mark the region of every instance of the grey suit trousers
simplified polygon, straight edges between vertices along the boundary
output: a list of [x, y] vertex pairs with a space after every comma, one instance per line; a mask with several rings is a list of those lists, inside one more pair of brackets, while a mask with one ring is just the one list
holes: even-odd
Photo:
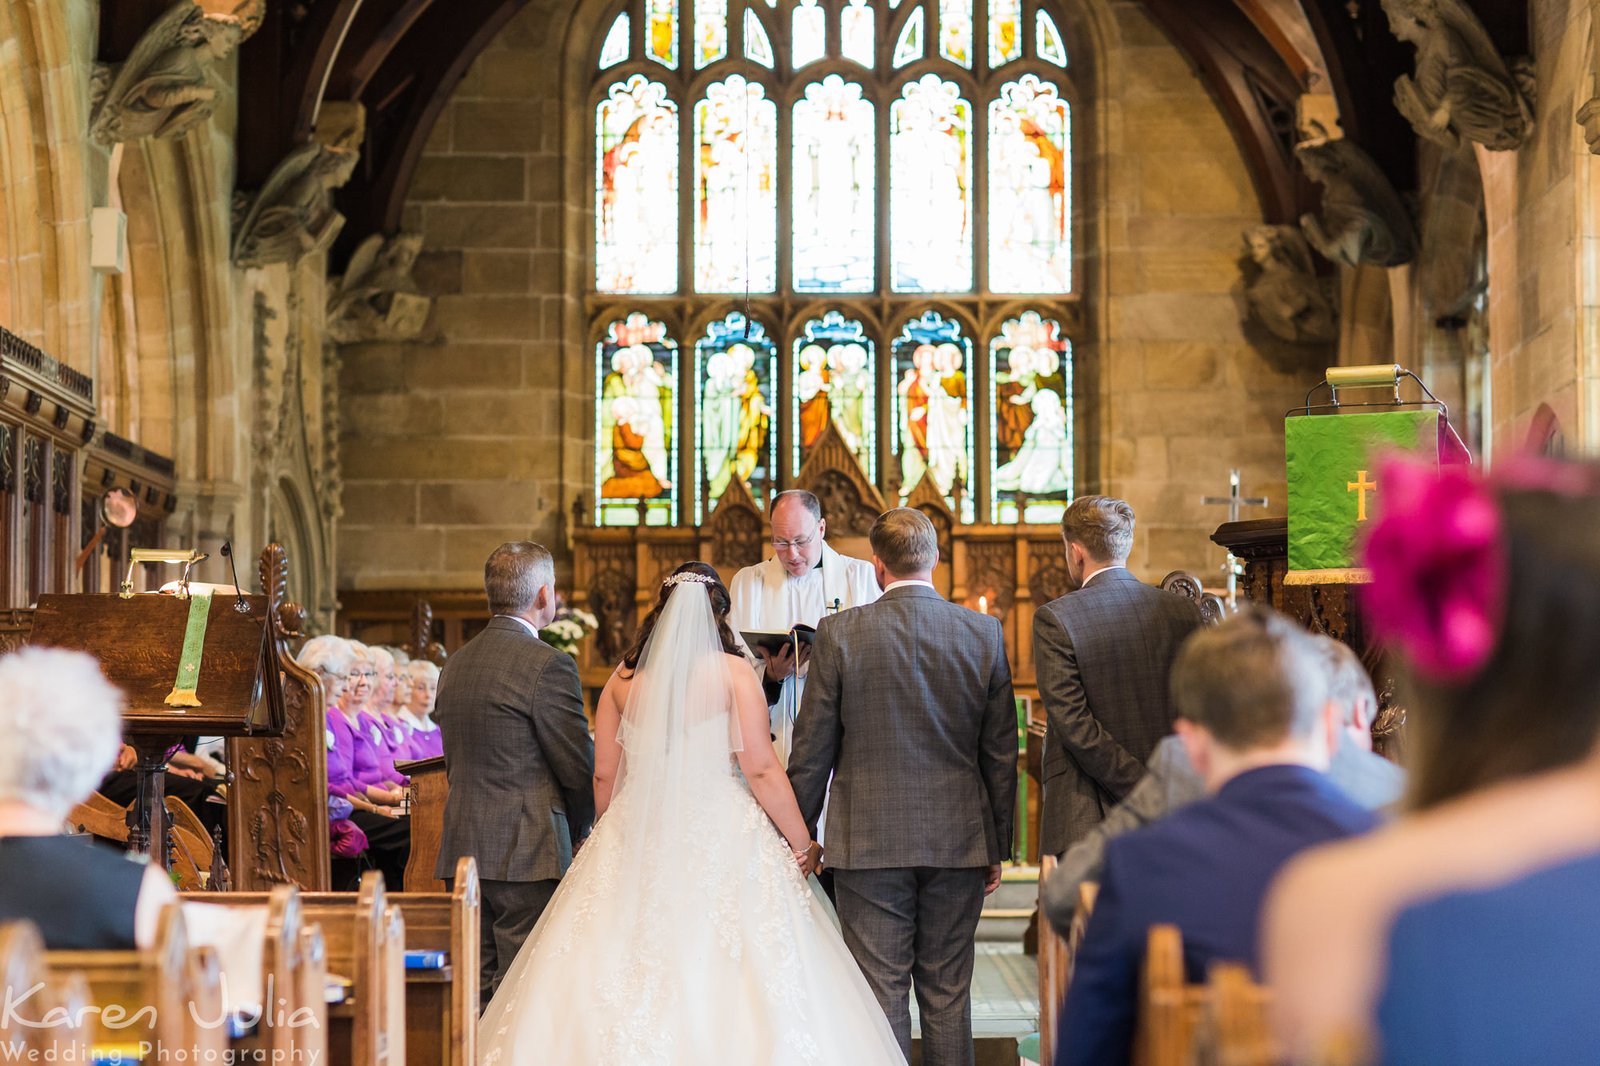
[[974, 963], [974, 938], [983, 903], [986, 869], [917, 867], [893, 869], [835, 869], [837, 908], [844, 939], [890, 1023], [901, 1048], [909, 1060], [912, 1044], [909, 995], [914, 987], [920, 1013], [923, 1066], [970, 1066], [974, 1063], [970, 995]]
[[[480, 1010], [488, 1004], [560, 884], [556, 878], [536, 881], [480, 881]], [[445, 880], [447, 892], [453, 890], [453, 878]]]

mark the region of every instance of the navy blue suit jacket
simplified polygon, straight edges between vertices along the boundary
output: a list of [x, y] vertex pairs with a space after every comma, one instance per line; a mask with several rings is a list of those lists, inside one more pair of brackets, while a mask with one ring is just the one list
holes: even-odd
[[1136, 1021], [1138, 980], [1150, 926], [1165, 923], [1176, 924], [1182, 932], [1188, 981], [1203, 981], [1211, 961], [1242, 961], [1256, 968], [1258, 911], [1271, 880], [1287, 861], [1305, 848], [1367, 831], [1377, 824], [1376, 816], [1346, 796], [1325, 775], [1302, 766], [1278, 765], [1246, 771], [1226, 783], [1215, 796], [1184, 807], [1148, 826], [1110, 841], [1099, 891], [1062, 1014], [1056, 1066], [1101, 1066], [1129, 1061]]

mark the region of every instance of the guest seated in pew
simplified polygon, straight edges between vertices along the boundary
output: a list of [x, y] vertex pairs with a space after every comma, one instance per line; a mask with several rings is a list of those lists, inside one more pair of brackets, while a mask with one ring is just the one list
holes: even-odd
[[1190, 637], [1178, 654], [1171, 680], [1177, 731], [1210, 796], [1109, 842], [1099, 892], [1063, 1008], [1056, 1066], [1107, 1066], [1128, 1061], [1135, 1027], [1140, 963], [1151, 924], [1172, 923], [1182, 932], [1188, 981], [1204, 981], [1208, 964], [1221, 959], [1255, 965], [1257, 912], [1272, 877], [1290, 857], [1307, 847], [1363, 832], [1374, 826], [1377, 817], [1346, 796], [1323, 772], [1344, 719], [1332, 701], [1314, 638], [1286, 616], [1253, 608]]
[[[1063, 937], [1069, 935], [1082, 883], [1099, 881], [1108, 841], [1206, 796], [1205, 783], [1186, 754], [1182, 738], [1175, 734], [1158, 743], [1146, 774], [1126, 799], [1083, 839], [1069, 849], [1042, 888], [1044, 913]], [[1340, 723], [1327, 773], [1331, 780], [1353, 799], [1368, 809], [1387, 809], [1397, 802], [1404, 785], [1404, 773], [1396, 764], [1372, 752], [1371, 729], [1379, 704], [1370, 676], [1352, 648], [1326, 635], [1315, 635], [1319, 656], [1329, 687], [1329, 700]]]
[[1330, 1046], [1362, 1046], [1376, 1062], [1472, 1066], [1600, 1062], [1600, 921], [1600, 686], [1595, 673], [1600, 621], [1600, 468], [1525, 459], [1500, 464], [1489, 480], [1463, 468], [1432, 469], [1396, 462], [1378, 474], [1386, 496], [1363, 553], [1373, 581], [1364, 603], [1371, 631], [1389, 644], [1404, 666], [1412, 776], [1403, 817], [1369, 838], [1310, 852], [1284, 871], [1266, 907], [1263, 948], [1279, 1039], [1295, 1061], [1309, 1061]]
[[437, 692], [439, 669], [434, 663], [424, 660], [413, 660], [405, 667], [411, 682], [407, 708], [400, 713], [411, 732], [411, 758], [417, 760], [441, 756], [443, 752], [441, 732], [431, 716]]
[[330, 828], [330, 849], [335, 857], [335, 889], [352, 890], [366, 864], [384, 871], [386, 882], [398, 888], [409, 853], [409, 821], [396, 808], [403, 798], [401, 792], [382, 779], [373, 727], [360, 713], [349, 710], [362, 704], [370, 688], [373, 671], [370, 662], [356, 654], [356, 643], [334, 636], [320, 636], [307, 641], [299, 655], [299, 663], [318, 673], [327, 696], [326, 730]]
[[382, 730], [385, 765], [392, 778], [406, 784], [406, 778], [394, 766], [395, 762], [409, 759], [409, 732], [399, 714], [401, 708], [409, 697], [409, 675], [403, 674], [395, 649], [384, 646], [373, 645], [368, 648], [378, 678], [367, 709]]
[[63, 835], [62, 825], [74, 806], [88, 797], [118, 754], [121, 737], [122, 694], [103, 677], [94, 658], [76, 651], [27, 647], [0, 658], [0, 804], [0, 923], [25, 918], [37, 926], [49, 950], [113, 950], [153, 945], [159, 912], [176, 894], [162, 869], [95, 843], [91, 837]]
[[[226, 806], [212, 800], [218, 793], [218, 786], [226, 779], [227, 769], [218, 759], [196, 753], [198, 736], [183, 737], [184, 747], [170, 756], [164, 780], [165, 796], [181, 801], [199, 818], [206, 830], [226, 836]], [[113, 803], [126, 807], [134, 802], [137, 791], [137, 774], [133, 769], [136, 757], [133, 747], [123, 744], [112, 770], [101, 781], [95, 790]]]
[[368, 683], [364, 686], [352, 684], [346, 692], [347, 711], [354, 707], [357, 774], [362, 780], [392, 793], [398, 803], [409, 780], [395, 768], [391, 735], [386, 717], [379, 707], [380, 702], [387, 702], [393, 692], [387, 677], [392, 668], [392, 659], [379, 648], [348, 639], [347, 644], [353, 651], [358, 661], [357, 671], [351, 679], [359, 677], [363, 663]]

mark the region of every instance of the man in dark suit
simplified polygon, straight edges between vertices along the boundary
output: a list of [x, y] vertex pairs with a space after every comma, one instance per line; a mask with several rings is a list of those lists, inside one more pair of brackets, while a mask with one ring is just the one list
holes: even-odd
[[440, 726], [449, 788], [435, 877], [450, 880], [459, 857], [475, 856], [481, 881], [481, 998], [488, 1002], [545, 907], [593, 820], [594, 752], [574, 659], [539, 640], [538, 631], [556, 615], [553, 561], [547, 549], [531, 542], [510, 542], [498, 547], [485, 563], [485, 584], [492, 617], [485, 629], [449, 658], [440, 675], [434, 717]]
[[[1082, 882], [1099, 882], [1109, 840], [1153, 822], [1206, 795], [1205, 782], [1189, 760], [1182, 737], [1175, 734], [1164, 738], [1155, 748], [1146, 773], [1134, 790], [1103, 821], [1069, 849], [1041, 889], [1041, 908], [1063, 937], [1069, 933]], [[1382, 811], [1395, 805], [1404, 789], [1405, 773], [1398, 765], [1371, 751], [1371, 727], [1379, 704], [1370, 676], [1353, 650], [1329, 636], [1313, 636], [1325, 669], [1333, 711], [1341, 724], [1327, 770], [1329, 778], [1352, 799], [1368, 810]]]
[[1347, 796], [1323, 773], [1342, 725], [1313, 636], [1283, 615], [1252, 608], [1194, 636], [1182, 649], [1172, 674], [1172, 690], [1179, 709], [1178, 732], [1210, 795], [1109, 843], [1099, 892], [1063, 1009], [1056, 1066], [1093, 1066], [1129, 1060], [1135, 1027], [1140, 966], [1150, 925], [1174, 923], [1182, 933], [1188, 981], [1204, 981], [1209, 963], [1226, 959], [1256, 966], [1258, 911], [1270, 881], [1289, 859], [1306, 848], [1370, 830], [1378, 817]]
[[1135, 515], [1127, 503], [1101, 495], [1075, 498], [1062, 520], [1068, 574], [1075, 590], [1038, 608], [1034, 620], [1036, 677], [1049, 720], [1042, 769], [1041, 853], [1061, 855], [1096, 824], [1135, 787], [1157, 742], [1170, 732], [1174, 715], [1167, 687], [1171, 664], [1182, 642], [1202, 624], [1194, 602], [1139, 582], [1125, 567], [1133, 539]]
[[912, 1046], [908, 998], [914, 984], [919, 1006], [924, 1066], [973, 1063], [970, 999], [975, 935], [984, 896], [999, 886], [1001, 863], [1011, 852], [1017, 765], [1016, 710], [1000, 622], [944, 600], [930, 582], [938, 556], [936, 532], [925, 514], [900, 507], [881, 515], [869, 532], [876, 575], [885, 592], [881, 600], [822, 618], [817, 630], [807, 685], [795, 728], [789, 775], [802, 812], [814, 834], [831, 773], [833, 778], [826, 830], [826, 863], [834, 870], [837, 908], [844, 937], [908, 1057]]

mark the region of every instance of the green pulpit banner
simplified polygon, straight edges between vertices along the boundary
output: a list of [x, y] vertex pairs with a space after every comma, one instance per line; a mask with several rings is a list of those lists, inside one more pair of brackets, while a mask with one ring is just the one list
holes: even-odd
[[1375, 462], [1386, 451], [1400, 450], [1438, 458], [1440, 414], [1435, 410], [1400, 410], [1394, 411], [1290, 417], [1286, 421], [1288, 571], [1347, 571], [1355, 567], [1354, 550], [1358, 530], [1377, 513], [1382, 493]]

